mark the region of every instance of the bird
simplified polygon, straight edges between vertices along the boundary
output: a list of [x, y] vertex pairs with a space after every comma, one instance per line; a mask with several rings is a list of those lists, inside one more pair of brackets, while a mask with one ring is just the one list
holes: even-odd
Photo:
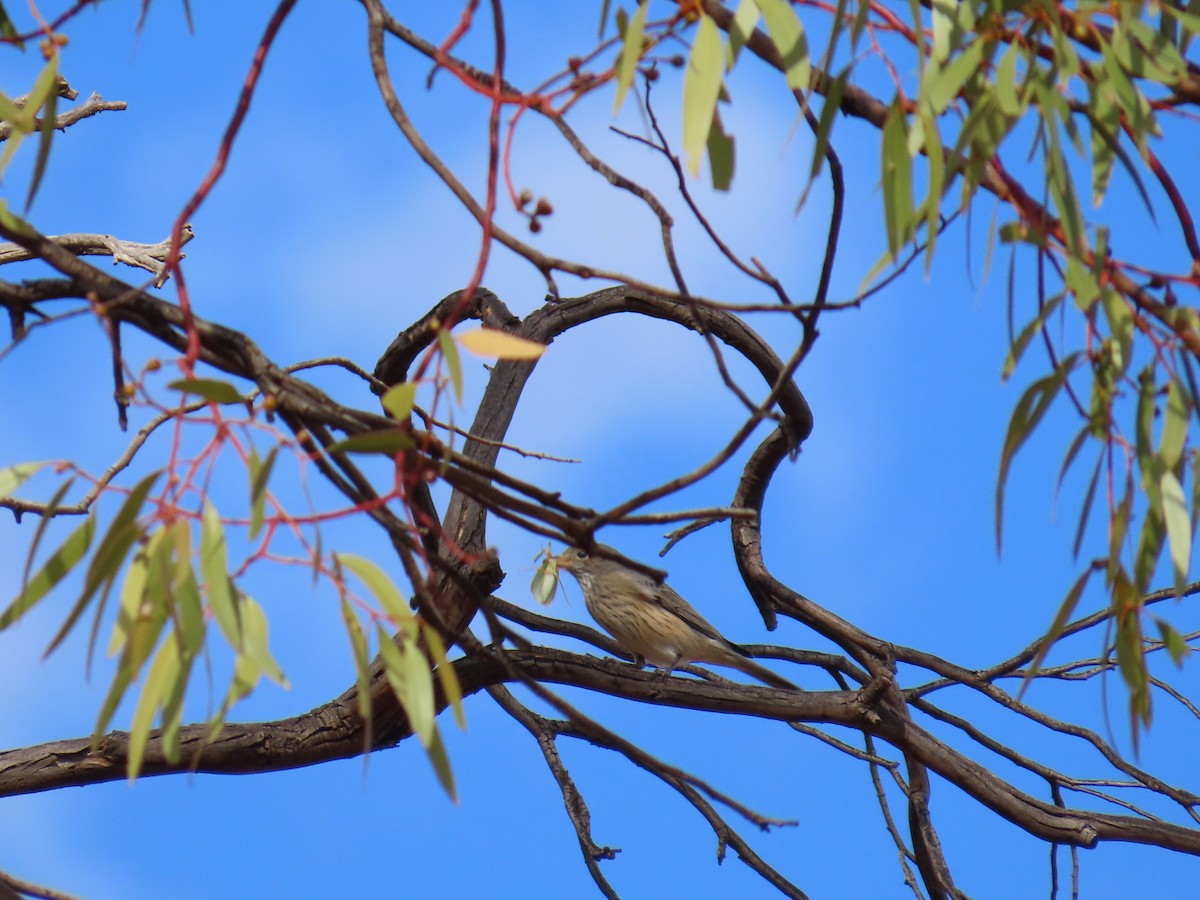
[[[571, 573], [580, 584], [587, 609], [596, 622], [609, 632], [621, 647], [632, 655], [639, 666], [649, 663], [668, 672], [693, 661], [732, 667], [770, 686], [787, 690], [800, 690], [796, 685], [753, 660], [746, 649], [729, 641], [675, 590], [616, 560], [592, 554], [578, 547], [570, 547], [554, 558], [557, 567]], [[596, 545], [604, 553], [618, 553], [609, 546]]]

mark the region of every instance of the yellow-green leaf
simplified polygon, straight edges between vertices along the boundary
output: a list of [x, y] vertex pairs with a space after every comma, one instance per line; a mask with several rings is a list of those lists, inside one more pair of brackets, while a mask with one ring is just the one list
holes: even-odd
[[788, 86], [794, 90], [804, 91], [808, 89], [811, 75], [811, 64], [806, 36], [801, 22], [789, 0], [756, 0], [771, 38], [782, 59]]
[[446, 699], [452, 709], [459, 728], [466, 729], [465, 711], [462, 702], [463, 696], [460, 682], [455, 669], [447, 657], [446, 647], [439, 633], [432, 627], [427, 625], [422, 631], [436, 667], [436, 673]]
[[355, 664], [357, 692], [357, 705], [359, 714], [363, 723], [364, 735], [363, 749], [365, 753], [370, 751], [372, 743], [372, 703], [370, 691], [370, 662], [366, 637], [358, 617], [343, 594], [339, 599], [342, 614], [350, 641]]
[[1186, 582], [1190, 566], [1190, 555], [1192, 540], [1191, 519], [1181, 484], [1173, 472], [1168, 470], [1162, 472], [1159, 483], [1162, 500], [1162, 512], [1166, 528], [1171, 557], [1173, 565], [1176, 590], [1180, 591]]
[[427, 750], [432, 739], [434, 727], [434, 713], [431, 676], [426, 660], [414, 643], [406, 640], [394, 641], [381, 626], [376, 625], [377, 638], [386, 677], [405, 713], [413, 732]]
[[381, 405], [395, 419], [403, 421], [408, 419], [415, 404], [417, 386], [416, 382], [403, 382], [389, 388], [381, 397]]
[[9, 607], [0, 616], [0, 630], [4, 629], [19, 619], [65, 577], [84, 556], [90, 544], [95, 528], [95, 513], [87, 517], [83, 523], [71, 533], [63, 543], [47, 560]]
[[683, 102], [683, 147], [689, 170], [694, 177], [699, 173], [700, 161], [709, 136], [713, 115], [722, 84], [724, 68], [724, 50], [720, 31], [710, 17], [702, 14], [692, 46], [684, 79]]
[[211, 502], [206, 499], [202, 517], [200, 561], [200, 570], [212, 614], [229, 644], [237, 651], [243, 648], [242, 624], [237, 595], [229, 577], [225, 534], [219, 515]]
[[241, 616], [244, 636], [244, 645], [243, 656], [252, 660], [256, 669], [280, 686], [286, 688], [291, 686], [282, 670], [269, 652], [269, 624], [262, 607], [250, 597], [243, 594], [240, 597]]
[[84, 580], [84, 587], [73, 608], [45, 652], [47, 656], [54, 651], [70, 632], [97, 591], [104, 585], [111, 586], [132, 546], [141, 533], [141, 529], [136, 520], [146, 496], [160, 473], [155, 472], [145, 478], [132, 489], [115, 516], [93, 557]]
[[172, 687], [180, 675], [180, 663], [176, 642], [167, 639], [160, 646], [149, 668], [133, 718], [130, 731], [128, 757], [128, 778], [131, 783], [135, 781], [141, 769], [145, 748], [154, 716], [162, 704], [164, 696]]
[[622, 105], [633, 80], [643, 49], [644, 28], [649, 4], [649, 0], [641, 0], [637, 9], [625, 28], [623, 34], [623, 43], [616, 67], [617, 85], [613, 114], [617, 115]]
[[440, 329], [437, 334], [437, 338], [440, 350], [444, 359], [457, 402], [461, 404], [463, 389], [463, 377], [460, 357], [455, 342], [447, 329]]
[[46, 462], [29, 462], [15, 465], [0, 469], [0, 498], [9, 496], [35, 473], [47, 464]]
[[547, 350], [545, 345], [497, 329], [483, 328], [463, 333], [457, 337], [458, 342], [467, 350], [482, 357], [521, 360], [538, 358]]
[[339, 565], [355, 574], [378, 600], [391, 620], [399, 627], [404, 627], [415, 637], [415, 625], [413, 615], [400, 591], [388, 575], [376, 564], [372, 561], [356, 555], [338, 553], [333, 556]]
[[427, 753], [440, 783], [451, 800], [457, 804], [458, 800], [454, 778], [445, 747], [439, 732], [435, 724], [430, 744], [427, 748]]

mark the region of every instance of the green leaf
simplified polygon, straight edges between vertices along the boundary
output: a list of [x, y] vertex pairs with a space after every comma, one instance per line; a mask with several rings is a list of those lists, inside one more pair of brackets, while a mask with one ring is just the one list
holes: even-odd
[[1101, 295], [1103, 307], [1113, 339], [1116, 341], [1119, 352], [1119, 358], [1114, 360], [1118, 374], [1124, 374], [1132, 358], [1135, 323], [1134, 315], [1127, 301], [1113, 290], [1105, 289]]
[[1160, 488], [1155, 484], [1150, 503], [1151, 507], [1143, 521], [1137, 549], [1134, 558], [1134, 585], [1139, 594], [1148, 590], [1160, 557], [1165, 536], [1165, 527]]
[[887, 229], [889, 252], [894, 260], [902, 247], [908, 242], [912, 235], [914, 211], [912, 176], [912, 160], [909, 155], [907, 143], [907, 128], [903, 112], [895, 104], [889, 111], [884, 127], [882, 139], [882, 178], [885, 218]]
[[734, 14], [733, 20], [728, 31], [728, 57], [726, 66], [727, 70], [732, 70], [742, 49], [752, 34], [757, 24], [759, 16], [758, 8], [755, 0], [740, 0], [738, 7]]
[[225, 532], [218, 513], [212, 503], [206, 498], [203, 511], [201, 525], [200, 572], [213, 616], [230, 646], [239, 651], [244, 650], [243, 633], [243, 624], [238, 602], [239, 596], [229, 577]]
[[437, 336], [438, 344], [447, 368], [457, 402], [462, 404], [463, 386], [463, 377], [460, 356], [456, 345], [448, 329], [438, 329]]
[[811, 64], [806, 36], [801, 21], [788, 0], [756, 0], [771, 38], [782, 59], [788, 86], [795, 91], [806, 91], [809, 87], [811, 76]]
[[27, 195], [24, 211], [28, 213], [44, 175], [56, 127], [56, 115], [58, 95], [58, 54], [52, 54], [43, 69], [26, 105], [42, 109], [42, 120], [39, 143]]
[[128, 778], [131, 783], [135, 781], [141, 769], [146, 745], [155, 714], [161, 706], [165, 694], [171, 689], [181, 673], [177, 646], [174, 641], [168, 640], [162, 643], [149, 668], [133, 718], [129, 738], [128, 761]]
[[720, 191], [728, 191], [731, 185], [735, 164], [735, 139], [724, 131], [719, 111], [714, 110], [707, 146], [713, 189]]
[[153, 533], [139, 554], [145, 561], [145, 574], [144, 587], [126, 623], [123, 651], [109, 689], [99, 711], [91, 745], [96, 747], [123, 697], [157, 644], [168, 615], [170, 574], [172, 570], [173, 544], [165, 528]]
[[840, 109], [843, 95], [851, 70], [848, 66], [833, 79], [825, 96], [816, 132], [810, 177], [815, 178], [820, 172], [824, 164], [826, 154], [835, 121], [835, 115]]
[[968, 79], [980, 71], [984, 47], [985, 39], [977, 39], [940, 71], [934, 66], [930, 66], [921, 86], [921, 97], [936, 116], [940, 116], [957, 97]]
[[1030, 385], [1018, 401], [1011, 416], [1002, 451], [996, 494], [996, 519], [997, 551], [1001, 548], [1002, 536], [1004, 491], [1010, 467], [1015, 455], [1039, 423], [1066, 381], [1067, 376], [1080, 356], [1076, 353], [1065, 358], [1054, 372]]
[[355, 554], [333, 554], [337, 564], [351, 572], [362, 581], [376, 598], [394, 624], [405, 629], [411, 638], [416, 636], [416, 625], [413, 615], [400, 591], [388, 575], [376, 564], [372, 561]]
[[28, 582], [10, 606], [0, 616], [0, 630], [5, 629], [22, 617], [73, 569], [85, 555], [93, 537], [96, 521], [94, 512], [79, 527], [74, 530]]
[[1183, 635], [1168, 623], [1161, 619], [1155, 618], [1156, 625], [1159, 629], [1162, 641], [1172, 660], [1180, 668], [1192, 650]]
[[339, 596], [341, 610], [351, 644], [356, 669], [357, 702], [358, 712], [363, 723], [364, 735], [364, 753], [369, 752], [372, 746], [372, 703], [370, 689], [370, 662], [366, 637], [358, 617], [344, 595]]
[[702, 154], [707, 143], [715, 109], [722, 85], [724, 66], [724, 51], [720, 31], [710, 17], [701, 14], [684, 78], [683, 99], [683, 146], [688, 168], [693, 176], [698, 175]]
[[146, 477], [132, 489], [115, 516], [93, 557], [84, 581], [84, 587], [73, 608], [46, 650], [45, 655], [51, 654], [69, 634], [97, 591], [104, 585], [111, 586], [130, 549], [142, 532], [136, 520], [147, 495], [160, 474], [156, 472]]
[[23, 593], [28, 585], [33, 562], [50, 523], [57, 516], [62, 500], [74, 483], [74, 476], [71, 476], [58, 487], [50, 500], [46, 503], [43, 511], [39, 518], [26, 558], [22, 573], [21, 588]]
[[636, 11], [623, 32], [623, 43], [616, 67], [617, 86], [613, 112], [614, 116], [619, 112], [632, 82], [642, 55], [645, 23], [650, 0], [641, 0]]
[[18, 32], [4, 8], [3, 3], [0, 3], [0, 37], [7, 39], [19, 50], [24, 50], [24, 44], [18, 39]]
[[1144, 645], [1140, 619], [1141, 606], [1139, 598], [1133, 586], [1126, 578], [1120, 577], [1114, 584], [1113, 600], [1116, 629], [1115, 645], [1120, 671], [1129, 689], [1130, 699], [1131, 723], [1136, 738], [1138, 723], [1149, 725], [1151, 718], [1151, 704], [1148, 686], [1148, 676], [1144, 655]]
[[9, 496], [38, 471], [45, 466], [47, 462], [29, 462], [15, 465], [0, 469], [0, 498]]
[[146, 587], [148, 565], [145, 550], [138, 550], [125, 573], [117, 615], [107, 652], [108, 657], [116, 655], [125, 645], [131, 628], [138, 615]]
[[436, 667], [436, 674], [446, 700], [451, 707], [457, 724], [460, 729], [466, 729], [465, 711], [462, 703], [463, 697], [461, 685], [454, 667], [448, 659], [445, 644], [435, 628], [427, 625], [422, 632], [427, 644], [430, 655]]
[[183, 379], [174, 381], [168, 384], [168, 388], [190, 394], [194, 394], [210, 402], [221, 404], [230, 404], [243, 402], [243, 398], [232, 384], [224, 381], [211, 379]]
[[1047, 300], [1039, 312], [1022, 330], [1015, 340], [1011, 344], [1002, 369], [1002, 380], [1007, 381], [1014, 371], [1033, 337], [1041, 332], [1049, 318], [1055, 311], [1066, 296], [1066, 292], [1060, 292]]
[[261, 606], [249, 596], [240, 593], [241, 617], [244, 637], [243, 658], [249, 658], [256, 670], [264, 674], [279, 686], [285, 688], [291, 687], [282, 670], [269, 652], [269, 623]]
[[381, 626], [376, 625], [377, 639], [386, 677], [407, 717], [411, 728], [426, 749], [430, 747], [435, 727], [433, 710], [432, 681], [429, 669], [424, 657], [413, 643], [405, 639], [394, 641]]
[[1057, 641], [1063, 630], [1069, 622], [1085, 587], [1094, 570], [1089, 567], [1075, 582], [1069, 590], [1044, 636], [1040, 640], [1038, 648], [1026, 671], [1018, 697], [1024, 693], [1040, 668], [1048, 653]]
[[269, 451], [265, 460], [260, 464], [256, 451], [251, 445], [248, 471], [250, 478], [250, 492], [251, 514], [248, 534], [251, 540], [255, 539], [261, 530], [264, 521], [266, 489], [280, 448], [278, 444]]
[[1157, 387], [1154, 376], [1154, 363], [1150, 363], [1139, 375], [1139, 392], [1136, 419], [1136, 451], [1143, 469], [1149, 468], [1149, 461], [1153, 454], [1153, 432], [1155, 419], [1157, 412]]
[[382, 431], [364, 432], [347, 437], [328, 446], [325, 450], [330, 453], [381, 453], [385, 455], [392, 456], [402, 451], [412, 449], [414, 445], [412, 439], [405, 431], [398, 429], [389, 429]]
[[1163, 503], [1162, 510], [1166, 528], [1174, 571], [1176, 593], [1180, 593], [1186, 583], [1190, 565], [1190, 553], [1192, 541], [1191, 520], [1181, 484], [1173, 472], [1168, 469], [1162, 472], [1159, 484]]
[[451, 800], [456, 803], [458, 802], [457, 793], [452, 771], [446, 750], [440, 734], [435, 725], [430, 744], [427, 748], [427, 753], [440, 783]]
[[1168, 384], [1168, 391], [1165, 420], [1160, 442], [1159, 454], [1164, 466], [1171, 471], [1175, 471], [1182, 457], [1183, 448], [1186, 440], [1191, 411], [1191, 405], [1185, 388], [1175, 379]]
[[999, 108], [1005, 115], [1016, 118], [1024, 114], [1025, 106], [1021, 99], [1017, 83], [1016, 67], [1018, 54], [1024, 57], [1019, 48], [1018, 42], [1010, 43], [995, 69], [995, 95]]
[[1081, 505], [1079, 518], [1072, 548], [1072, 555], [1074, 559], [1078, 558], [1089, 517], [1099, 479], [1104, 456], [1100, 455], [1097, 460], [1085, 494], [1084, 500]]
[[401, 421], [407, 421], [415, 404], [417, 386], [416, 382], [402, 382], [391, 387], [381, 396], [381, 404], [391, 417]]

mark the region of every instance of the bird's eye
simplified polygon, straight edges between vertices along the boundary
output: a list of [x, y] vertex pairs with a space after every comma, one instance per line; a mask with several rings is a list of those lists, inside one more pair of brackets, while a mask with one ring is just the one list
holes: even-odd
[[578, 549], [575, 554], [577, 559], [584, 560], [588, 558], [588, 553], [582, 549]]

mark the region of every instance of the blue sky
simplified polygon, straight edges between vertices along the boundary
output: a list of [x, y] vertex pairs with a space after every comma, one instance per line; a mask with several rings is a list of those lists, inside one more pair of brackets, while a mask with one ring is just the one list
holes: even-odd
[[[1003, 259], [981, 284], [986, 201], [968, 238], [962, 222], [949, 230], [928, 278], [917, 267], [862, 309], [826, 316], [818, 348], [797, 376], [817, 424], [799, 459], [779, 470], [765, 513], [765, 557], [781, 579], [874, 634], [981, 668], [1015, 652], [1042, 632], [1078, 570], [1069, 557], [1081, 484], [1069, 479], [1055, 508], [1054, 478], [1074, 422], [1061, 410], [1018, 459], [1011, 480], [1003, 557], [997, 560], [991, 507], [1006, 417], [1037, 364], [999, 381], [1006, 346]], [[146, 779], [5, 800], [0, 823], [0, 869], [91, 898], [280, 896], [395, 891], [525, 897], [546, 884], [556, 896], [592, 893], [561, 799], [533, 741], [482, 695], [467, 702], [468, 731], [443, 723], [462, 802], [447, 802], [415, 742], [371, 758], [264, 776]], [[478, 251], [477, 231], [391, 126], [369, 75], [363, 12], [353, 4], [299, 4], [272, 54], [226, 176], [196, 218], [185, 271], [198, 314], [249, 333], [280, 364], [337, 353], [370, 368], [395, 333], [468, 279]], [[140, 37], [134, 31], [138, 4], [106, 4], [71, 25], [61, 68], [78, 91], [129, 101], [129, 110], [87, 120], [59, 137], [31, 220], [44, 232], [101, 231], [144, 242], [161, 239], [210, 163], [271, 5], [194, 6], [196, 34], [188, 35], [179, 4], [157, 2]], [[581, 460], [577, 465], [503, 457], [506, 468], [583, 504], [602, 508], [708, 458], [741, 419], [699, 339], [662, 323], [612, 317], [556, 342], [539, 365], [509, 436], [519, 446]], [[766, 814], [800, 822], [765, 836], [743, 830], [760, 854], [814, 897], [907, 897], [863, 765], [773, 723], [711, 718], [563, 691], [597, 719]], [[564, 741], [563, 755], [592, 809], [594, 839], [623, 850], [604, 870], [623, 897], [775, 895], [732, 856], [718, 869], [712, 832], [673, 793], [611, 753]], [[735, 74], [727, 123], [738, 137], [739, 171], [731, 196], [697, 192], [741, 252], [756, 254], [803, 298], [820, 264], [829, 194], [819, 186], [801, 216], [792, 215], [811, 148], [779, 90], [746, 66]], [[97, 472], [125, 445], [113, 415], [107, 345], [96, 324], [82, 318], [30, 340], [0, 366], [0, 462], [70, 458]], [[654, 220], [559, 149], [546, 125], [528, 120], [515, 149], [516, 180], [556, 206], [537, 246], [663, 282]], [[69, 586], [0, 640], [0, 746], [11, 747], [88, 734], [107, 685], [104, 661], [85, 684], [82, 634], [44, 663], [39, 656], [73, 598]], [[298, 714], [342, 691], [354, 674], [333, 591], [294, 567], [253, 570], [245, 585], [271, 616], [273, 651], [293, 683], [289, 692], [265, 684], [232, 715], [244, 722]], [[1028, 896], [1045, 891], [1048, 849], [938, 782], [932, 808], [960, 885], [977, 898]], [[768, 636], [737, 579], [726, 531], [714, 526], [686, 541], [662, 561], [674, 586], [733, 640], [823, 647], [793, 622]], [[602, 155], [666, 197], [678, 217], [682, 262], [696, 293], [754, 300], [673, 202], [670, 171], [649, 153], [612, 134], [608, 94], [582, 104], [575, 123]], [[483, 184], [483, 109], [444, 74], [424, 92], [425, 63], [395, 46], [390, 56], [415, 119], [468, 185]], [[850, 203], [833, 296], [849, 298], [882, 249], [876, 133], [843, 120], [834, 136], [849, 170]], [[596, 10], [587, 3], [548, 22], [516, 3], [510, 17], [510, 79], [527, 86], [594, 35]], [[1082, 854], [1083, 897], [1126, 897], [1149, 879], [1195, 878], [1197, 863], [1118, 845]], [[1195, 727], [1161, 700], [1139, 762], [1181, 784]], [[546, 289], [536, 271], [499, 249], [484, 280], [520, 316], [537, 308]], [[534, 555], [543, 542], [496, 522], [488, 533], [510, 575], [499, 595], [526, 605]], [[948, 704], [1012, 736], [1013, 745], [1065, 765], [1081, 751], [1016, 724], [965, 695]], [[1107, 733], [1099, 682], [1070, 692], [1034, 686], [1030, 698]], [[32, 527], [0, 516], [0, 599], [13, 596]], [[383, 539], [349, 523], [328, 528], [326, 546], [387, 558]], [[662, 509], [726, 502], [739, 470], [735, 465]], [[661, 527], [604, 534], [629, 554], [654, 561]], [[0, 90], [21, 94], [39, 60], [6, 52]], [[226, 466], [213, 498], [231, 516], [245, 499], [244, 475]], [[412, 24], [434, 37], [448, 33], [458, 8], [419, 9]], [[313, 380], [347, 402], [372, 402], [348, 375], [318, 373]], [[1107, 701], [1117, 742], [1127, 746], [1122, 685], [1110, 678]], [[751, 321], [782, 348], [797, 335], [788, 321], [761, 315]], [[586, 622], [577, 586], [568, 584], [550, 612]], [[23, 197], [29, 152], [6, 175], [5, 196]], [[126, 355], [134, 366], [163, 349], [127, 334]], [[1125, 235], [1139, 249], [1175, 239], [1142, 225]], [[487, 372], [469, 360], [465, 423]], [[1115, 218], [1143, 222], [1125, 190], [1116, 191]], [[670, 83], [658, 92], [660, 114], [678, 132]], [[294, 470], [281, 469], [279, 491], [300, 503]], [[1081, 657], [1100, 652], [1095, 634], [1063, 649]], [[485, 61], [486, 42], [469, 36], [463, 51]], [[619, 124], [638, 131], [641, 121], [628, 103]], [[49, 495], [51, 480], [37, 478], [24, 495]], [[1041, 797], [1037, 781], [1000, 769]], [[1183, 630], [1193, 618], [1183, 606], [1171, 613]], [[747, 366], [733, 366], [742, 383], [757, 387]], [[595, 288], [561, 280], [566, 295]], [[803, 672], [805, 688], [831, 686]], [[1018, 268], [1031, 306], [1028, 266]], [[1196, 688], [1194, 666], [1179, 681]]]

